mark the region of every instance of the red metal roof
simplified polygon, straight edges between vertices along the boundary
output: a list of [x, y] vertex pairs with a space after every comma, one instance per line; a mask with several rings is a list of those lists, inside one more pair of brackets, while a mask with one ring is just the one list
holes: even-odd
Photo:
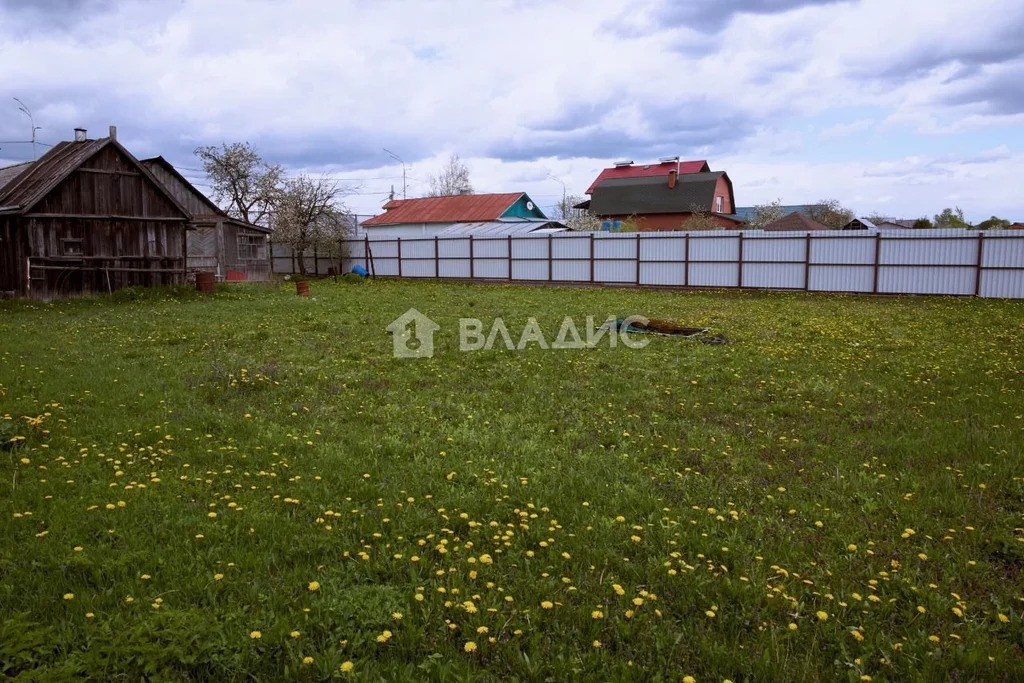
[[522, 191], [517, 193], [463, 195], [399, 200], [392, 200], [384, 205], [386, 212], [361, 223], [366, 227], [413, 223], [479, 222], [496, 220], [523, 195]]
[[605, 168], [601, 172], [584, 193], [590, 195], [597, 184], [605, 180], [615, 178], [633, 178], [663, 175], [667, 176], [668, 172], [677, 168], [680, 174], [696, 173], [709, 171], [710, 169], [706, 160], [676, 161], [638, 165], [634, 164], [628, 166]]

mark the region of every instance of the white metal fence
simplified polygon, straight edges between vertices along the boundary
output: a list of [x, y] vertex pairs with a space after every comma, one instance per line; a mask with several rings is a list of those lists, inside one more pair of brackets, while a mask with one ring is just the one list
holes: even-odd
[[768, 289], [889, 294], [934, 294], [1013, 298], [1024, 298], [1024, 231], [896, 230], [876, 232], [858, 231], [799, 232], [720, 231], [639, 233], [561, 233], [539, 236], [364, 239], [348, 241], [348, 257], [342, 265], [343, 273], [358, 263], [376, 276], [658, 286]]

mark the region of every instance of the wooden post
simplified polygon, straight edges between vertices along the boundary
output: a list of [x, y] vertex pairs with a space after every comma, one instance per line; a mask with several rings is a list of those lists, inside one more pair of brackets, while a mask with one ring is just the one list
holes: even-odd
[[876, 233], [874, 257], [874, 263], [873, 282], [872, 293], [878, 293], [880, 262], [881, 240], [881, 233]]
[[[369, 272], [370, 268], [370, 252], [368, 234], [364, 236], [365, 240], [364, 247], [364, 261], [365, 267]], [[293, 251], [293, 260], [294, 258], [294, 249]], [[293, 261], [293, 267], [294, 265], [294, 259]], [[294, 266], [293, 269], [294, 272]]]
[[684, 286], [689, 286], [690, 256], [690, 234], [687, 232], [684, 237]]
[[507, 237], [507, 244], [508, 266], [508, 279], [511, 280], [513, 279], [513, 249], [512, 236], [510, 233]]
[[397, 263], [398, 261], [397, 271], [398, 277], [402, 277], [402, 259], [401, 238], [397, 236]]
[[592, 284], [595, 280], [595, 234], [591, 231], [589, 238], [589, 279]]
[[473, 236], [471, 233], [469, 236], [469, 258], [470, 278], [473, 279], [475, 274], [474, 261], [474, 241]]
[[975, 278], [974, 296], [980, 296], [983, 265], [984, 231], [979, 231], [978, 235], [976, 269]]
[[553, 281], [553, 239], [552, 234], [548, 233], [548, 250], [547, 254], [548, 266], [548, 280], [549, 282]]
[[635, 233], [636, 244], [635, 257], [636, 263], [635, 282], [639, 285], [641, 281], [641, 253], [640, 232]]
[[741, 229], [738, 236], [739, 237], [738, 248], [738, 282], [737, 287], [742, 289], [743, 283], [743, 233]]
[[319, 277], [319, 272], [318, 268], [319, 264], [318, 253], [317, 249], [314, 245], [314, 272], [315, 276]]
[[811, 233], [808, 231], [806, 235], [805, 252], [804, 285], [803, 289], [808, 292], [809, 290], [810, 260], [811, 254]]
[[434, 241], [434, 250], [435, 272], [435, 279], [439, 279], [439, 241], [437, 236], [435, 234]]

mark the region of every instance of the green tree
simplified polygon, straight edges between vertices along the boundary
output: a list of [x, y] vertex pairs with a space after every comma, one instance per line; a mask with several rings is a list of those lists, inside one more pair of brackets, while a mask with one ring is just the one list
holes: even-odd
[[926, 217], [921, 217], [915, 221], [912, 227], [915, 229], [931, 229], [935, 227], [933, 223]]
[[978, 229], [986, 230], [993, 229], [1004, 229], [1008, 227], [1012, 224], [1009, 220], [1000, 218], [992, 215], [989, 219], [981, 222], [975, 226]]
[[946, 207], [941, 213], [934, 216], [934, 224], [936, 228], [967, 228], [971, 225], [965, 220], [963, 211], [959, 207], [951, 208]]
[[855, 215], [853, 211], [844, 207], [835, 199], [823, 199], [810, 207], [808, 213], [809, 217], [832, 229], [839, 229], [854, 219]]

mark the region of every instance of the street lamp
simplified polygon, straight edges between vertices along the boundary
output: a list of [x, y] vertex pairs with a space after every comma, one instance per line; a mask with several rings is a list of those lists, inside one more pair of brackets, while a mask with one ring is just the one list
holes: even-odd
[[385, 148], [381, 149], [386, 153], [392, 158], [397, 161], [402, 165], [403, 177], [403, 199], [407, 199], [406, 184], [406, 166], [403, 160], [396, 154]]

